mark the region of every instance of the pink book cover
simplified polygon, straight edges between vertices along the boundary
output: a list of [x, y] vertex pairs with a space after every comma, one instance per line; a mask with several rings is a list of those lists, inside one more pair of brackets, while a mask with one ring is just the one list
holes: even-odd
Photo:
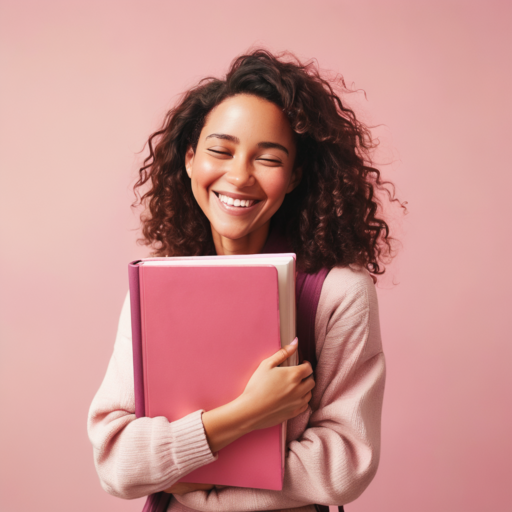
[[[243, 392], [246, 384], [260, 362], [281, 348], [279, 329], [279, 303], [277, 269], [271, 265], [247, 266], [149, 266], [130, 264], [130, 291], [132, 299], [132, 325], [134, 344], [135, 387], [137, 416], [164, 416], [171, 422], [199, 409], [209, 410], [233, 400]], [[219, 451], [217, 460], [186, 475], [181, 481], [278, 490], [282, 490], [284, 442], [282, 425], [251, 432]]]

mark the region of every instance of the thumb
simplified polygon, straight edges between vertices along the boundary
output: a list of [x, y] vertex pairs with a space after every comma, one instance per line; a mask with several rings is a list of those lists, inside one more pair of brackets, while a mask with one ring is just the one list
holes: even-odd
[[283, 347], [278, 351], [267, 359], [267, 360], [271, 367], [275, 367], [281, 364], [297, 350], [298, 344], [298, 340], [296, 337], [291, 343]]

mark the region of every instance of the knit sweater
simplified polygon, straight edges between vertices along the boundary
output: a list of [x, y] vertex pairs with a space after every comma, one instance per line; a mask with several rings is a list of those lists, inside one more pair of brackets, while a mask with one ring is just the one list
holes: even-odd
[[[313, 510], [312, 504], [341, 505], [356, 499], [370, 483], [377, 469], [380, 449], [380, 425], [385, 373], [385, 362], [381, 344], [376, 291], [372, 280], [365, 269], [338, 267], [331, 270], [323, 284], [315, 322], [317, 366], [315, 376], [316, 385], [307, 411], [288, 421], [284, 485], [281, 491], [228, 487], [173, 496], [168, 510], [174, 512], [232, 512], [294, 509], [294, 512], [309, 512]], [[135, 419], [130, 309], [128, 296], [123, 305], [113, 353], [104, 379], [91, 405], [88, 418], [88, 431], [93, 447], [95, 465], [103, 488], [112, 495], [129, 499], [144, 496], [167, 488], [194, 469], [213, 461], [216, 457], [209, 448], [201, 419], [202, 411], [197, 411], [177, 421], [169, 422], [163, 417]]]

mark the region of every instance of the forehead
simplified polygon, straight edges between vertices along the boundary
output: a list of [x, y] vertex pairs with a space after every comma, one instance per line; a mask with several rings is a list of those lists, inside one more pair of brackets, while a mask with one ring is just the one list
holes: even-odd
[[205, 124], [201, 133], [202, 140], [211, 133], [223, 133], [236, 136], [243, 142], [244, 138], [248, 142], [254, 139], [256, 142], [265, 141], [270, 141], [289, 144], [293, 144], [293, 133], [289, 122], [286, 116], [278, 106], [264, 99], [251, 95], [241, 94], [226, 99], [212, 110], [207, 117]]

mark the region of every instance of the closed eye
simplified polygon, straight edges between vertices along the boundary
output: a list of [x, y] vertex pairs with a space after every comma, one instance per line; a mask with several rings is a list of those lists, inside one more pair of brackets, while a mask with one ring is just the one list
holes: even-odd
[[264, 158], [259, 158], [258, 160], [265, 162], [268, 162], [277, 164], [282, 165], [282, 162], [277, 160], [270, 159]]
[[212, 149], [209, 149], [207, 150], [213, 153], [220, 154], [224, 155], [231, 156], [231, 154], [227, 152], [224, 152]]
[[[213, 149], [211, 148], [207, 148], [207, 151], [211, 153], [232, 157], [232, 153]], [[257, 160], [261, 161], [262, 162], [267, 162], [271, 164], [283, 165], [282, 164], [282, 162], [278, 160], [267, 158], [258, 158]]]

